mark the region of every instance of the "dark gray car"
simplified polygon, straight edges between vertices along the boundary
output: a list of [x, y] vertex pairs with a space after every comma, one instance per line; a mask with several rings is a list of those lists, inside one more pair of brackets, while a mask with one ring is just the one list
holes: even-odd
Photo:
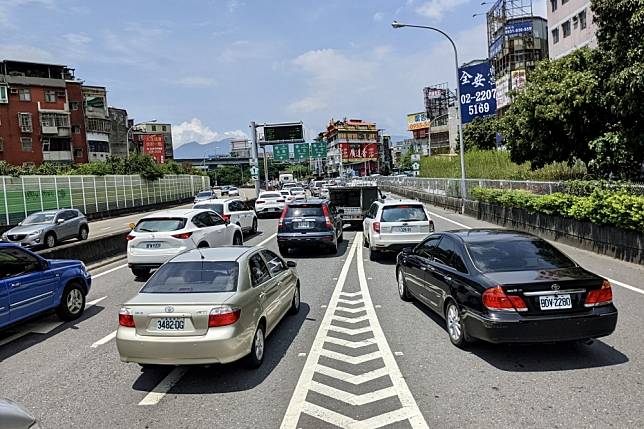
[[63, 241], [75, 238], [79, 240], [84, 240], [88, 238], [89, 232], [89, 227], [87, 219], [83, 213], [75, 209], [63, 209], [57, 210], [38, 212], [31, 214], [15, 227], [9, 230], [2, 235], [2, 240], [8, 242], [20, 244], [26, 247], [45, 247], [50, 248]]
[[24, 410], [17, 404], [10, 400], [0, 398], [0, 428], [5, 429], [38, 429], [40, 427], [36, 419]]

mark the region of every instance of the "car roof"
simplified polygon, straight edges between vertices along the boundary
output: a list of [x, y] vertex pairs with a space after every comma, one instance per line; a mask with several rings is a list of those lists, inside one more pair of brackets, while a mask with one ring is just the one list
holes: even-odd
[[232, 262], [236, 261], [242, 256], [255, 250], [264, 249], [263, 247], [253, 246], [220, 246], [222, 247], [195, 249], [193, 249], [180, 254], [173, 258], [170, 262], [188, 262], [201, 261], [203, 256], [206, 261], [228, 261]]
[[387, 199], [383, 201], [383, 200], [377, 201], [384, 206], [395, 205], [402, 205], [400, 204], [407, 205], [422, 205], [424, 204], [416, 200], [406, 199]]
[[543, 240], [539, 237], [525, 232], [496, 228], [477, 228], [475, 229], [464, 229], [448, 231], [444, 232], [444, 234], [458, 237], [467, 243], [471, 243], [495, 241], [503, 241], [526, 240], [532, 241], [537, 240]]
[[315, 198], [310, 198], [308, 199], [299, 199], [292, 201], [294, 202], [289, 203], [289, 206], [295, 206], [311, 204], [322, 204], [328, 202], [328, 200], [327, 199]]
[[205, 209], [194, 209], [175, 209], [159, 211], [145, 216], [141, 219], [155, 218], [166, 217], [189, 217], [201, 212], [205, 211]]

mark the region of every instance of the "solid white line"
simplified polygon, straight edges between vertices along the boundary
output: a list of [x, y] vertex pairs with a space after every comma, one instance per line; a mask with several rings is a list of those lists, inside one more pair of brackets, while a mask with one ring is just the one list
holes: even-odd
[[96, 348], [101, 345], [105, 344], [115, 338], [116, 336], [117, 331], [113, 331], [113, 332], [109, 334], [103, 338], [95, 342], [91, 345], [91, 348]]
[[314, 342], [309, 353], [281, 424], [281, 428], [286, 429], [292, 429], [296, 428], [301, 414], [306, 401], [306, 397], [312, 382], [313, 375], [324, 343], [327, 331], [331, 324], [333, 313], [348, 274], [351, 263], [358, 247], [359, 240], [355, 240], [344, 263], [329, 304], [314, 340]]
[[98, 274], [92, 275], [92, 279], [95, 280], [93, 279], [99, 278], [103, 276], [111, 273], [126, 267], [129, 266], [126, 264], [124, 264], [106, 271], [102, 272]]
[[445, 217], [433, 212], [428, 210], [429, 214], [434, 217], [450, 222], [462, 228], [469, 229], [473, 229], [473, 228]]
[[167, 393], [183, 376], [188, 371], [188, 367], [177, 367], [170, 372], [159, 384], [140, 401], [138, 405], [143, 406], [155, 405], [159, 403]]
[[107, 296], [103, 296], [103, 297], [96, 299], [92, 301], [87, 302], [86, 305], [87, 307], [92, 306], [97, 304], [103, 300], [107, 298]]
[[255, 246], [262, 246], [268, 242], [275, 237], [276, 237], [277, 233], [274, 233], [258, 244]]
[[644, 290], [640, 289], [616, 280], [610, 278], [606, 278], [609, 282], [633, 291], [644, 295]]

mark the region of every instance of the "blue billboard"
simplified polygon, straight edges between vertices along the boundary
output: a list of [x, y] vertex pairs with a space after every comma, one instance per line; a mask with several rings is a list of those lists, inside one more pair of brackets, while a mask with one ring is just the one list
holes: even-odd
[[493, 70], [489, 61], [478, 64], [459, 68], [459, 77], [460, 103], [462, 123], [466, 124], [478, 117], [488, 117], [496, 114], [496, 83]]
[[510, 38], [527, 34], [532, 34], [533, 28], [532, 21], [520, 21], [516, 22], [511, 22], [507, 23], [504, 30], [504, 34]]

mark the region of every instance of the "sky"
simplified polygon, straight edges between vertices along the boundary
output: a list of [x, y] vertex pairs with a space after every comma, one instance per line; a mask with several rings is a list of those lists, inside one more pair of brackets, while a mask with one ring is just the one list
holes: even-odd
[[[174, 147], [192, 141], [204, 143], [225, 138], [248, 135], [251, 120], [260, 123], [303, 122], [309, 139], [324, 130], [330, 119], [357, 118], [373, 121], [390, 135], [406, 135], [406, 114], [423, 110], [422, 88], [428, 85], [455, 81], [454, 59], [451, 47], [437, 32], [408, 28], [395, 30], [390, 26], [393, 20], [412, 24], [437, 26], [451, 35], [457, 44], [460, 63], [487, 57], [487, 40], [484, 16], [472, 17], [490, 7], [476, 0], [155, 0], [97, 2], [84, 0], [0, 0], [0, 28], [4, 29], [0, 47], [0, 58], [68, 65], [76, 70], [76, 77], [88, 84], [107, 86], [109, 105], [124, 108], [135, 121], [156, 120], [173, 124]], [[535, 14], [545, 16], [546, 0], [533, 0]]]

